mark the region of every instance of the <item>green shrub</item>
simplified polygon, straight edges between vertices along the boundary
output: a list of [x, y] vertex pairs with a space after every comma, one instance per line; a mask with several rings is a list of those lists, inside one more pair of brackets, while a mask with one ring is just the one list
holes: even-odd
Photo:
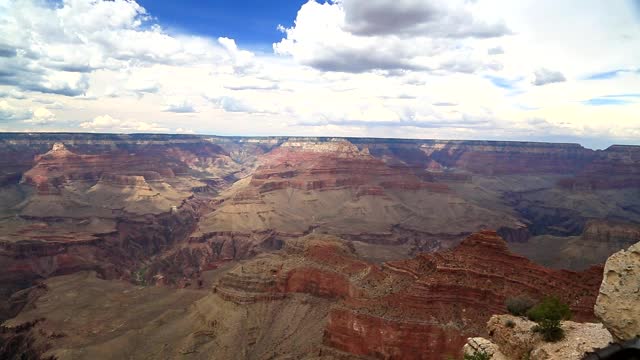
[[524, 316], [535, 304], [534, 300], [526, 296], [522, 295], [523, 296], [518, 296], [507, 299], [505, 303], [506, 307], [510, 314], [517, 316]]
[[465, 354], [463, 358], [465, 360], [489, 360], [493, 357], [490, 354], [483, 350], [477, 350], [472, 354]]
[[562, 340], [564, 337], [564, 331], [561, 327], [559, 320], [554, 320], [546, 319], [539, 322], [532, 330], [542, 335], [544, 341], [551, 342], [556, 342]]
[[544, 340], [550, 342], [555, 342], [564, 339], [564, 332], [561, 326], [561, 320], [566, 320], [570, 319], [572, 315], [569, 306], [555, 297], [547, 297], [527, 312], [527, 315], [530, 320], [537, 322], [537, 324], [532, 330], [541, 334]]
[[553, 320], [558, 322], [562, 320], [566, 320], [570, 319], [572, 315], [569, 306], [557, 298], [555, 297], [546, 297], [539, 303], [527, 311], [527, 317], [531, 320], [539, 323], [544, 320]]

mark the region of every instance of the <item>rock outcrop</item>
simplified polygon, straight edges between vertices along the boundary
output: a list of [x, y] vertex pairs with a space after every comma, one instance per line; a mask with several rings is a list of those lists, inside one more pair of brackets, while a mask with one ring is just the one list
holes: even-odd
[[[525, 319], [508, 315], [498, 315], [491, 317], [487, 325], [489, 339], [481, 338], [470, 338], [464, 348], [464, 353], [471, 354], [480, 351], [492, 355], [492, 359], [502, 360], [517, 359], [583, 359], [586, 355], [607, 347], [614, 341], [622, 342], [640, 338], [640, 246], [640, 242], [626, 249], [618, 252], [609, 257], [604, 268], [604, 275], [594, 309], [595, 314], [603, 323], [579, 323], [564, 321], [561, 325], [566, 335], [561, 341], [553, 343], [543, 342], [539, 334], [532, 331], [535, 323]], [[630, 230], [626, 227], [605, 227], [607, 237]], [[598, 229], [590, 230], [590, 236], [606, 236]]]
[[[489, 230], [470, 236], [455, 248], [430, 254], [424, 254], [409, 260], [384, 263], [383, 268], [384, 280], [376, 282], [365, 292], [365, 296], [347, 298], [342, 306], [330, 311], [324, 343], [339, 350], [363, 356], [420, 359], [435, 359], [447, 354], [454, 357], [465, 342], [467, 337], [486, 333], [484, 325], [494, 313], [506, 313], [505, 298], [527, 293], [531, 298], [539, 298], [544, 295], [556, 295], [571, 305], [573, 311], [580, 319], [593, 319], [593, 306], [601, 277], [601, 269], [594, 269], [581, 273], [550, 270], [537, 265], [522, 257], [509, 253], [505, 241]], [[392, 340], [379, 342], [371, 334], [394, 333]], [[420, 341], [412, 342], [414, 334], [419, 334]]]
[[509, 315], [497, 315], [492, 317], [487, 324], [487, 330], [490, 335], [489, 339], [481, 338], [470, 338], [463, 349], [464, 353], [471, 354], [478, 352], [484, 352], [492, 356], [491, 360], [517, 360], [521, 359], [540, 360], [552, 360], [556, 359], [577, 360], [583, 359], [585, 355], [597, 349], [607, 346], [612, 340], [611, 334], [600, 323], [578, 323], [570, 321], [563, 321], [561, 325], [565, 332], [565, 336], [563, 340], [556, 342], [545, 342], [540, 335], [532, 331], [535, 323], [526, 319]]
[[618, 341], [630, 340], [640, 335], [640, 242], [626, 249], [613, 254], [607, 261], [604, 270], [604, 277], [595, 307], [595, 313]]

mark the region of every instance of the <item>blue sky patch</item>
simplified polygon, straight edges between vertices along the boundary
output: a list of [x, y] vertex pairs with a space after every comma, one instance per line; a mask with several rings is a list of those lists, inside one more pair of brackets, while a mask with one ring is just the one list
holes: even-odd
[[515, 84], [521, 79], [511, 80], [496, 76], [486, 76], [486, 78], [490, 80], [495, 86], [505, 89], [511, 90], [515, 89]]
[[602, 97], [598, 98], [595, 98], [584, 101], [583, 104], [591, 106], [599, 106], [620, 105], [625, 105], [631, 103], [631, 101], [625, 99], [606, 97]]
[[640, 93], [628, 93], [626, 94], [615, 94], [602, 96], [602, 97], [607, 98], [640, 98]]
[[622, 73], [627, 72], [628, 72], [628, 70], [622, 69], [616, 69], [618, 70], [606, 71], [608, 72], [595, 73], [586, 77], [585, 76], [585, 80], [602, 80], [611, 79], [616, 77]]
[[272, 43], [280, 41], [283, 35], [277, 28], [278, 23], [288, 27], [292, 26], [298, 10], [307, 1], [295, 0], [273, 0], [267, 1], [261, 0], [227, 1], [218, 0], [210, 1], [188, 0], [177, 1], [169, 0], [141, 0], [137, 2], [142, 6], [165, 27], [173, 31], [207, 36], [215, 38], [220, 37], [227, 37], [235, 39], [240, 46], [256, 50], [271, 51]]

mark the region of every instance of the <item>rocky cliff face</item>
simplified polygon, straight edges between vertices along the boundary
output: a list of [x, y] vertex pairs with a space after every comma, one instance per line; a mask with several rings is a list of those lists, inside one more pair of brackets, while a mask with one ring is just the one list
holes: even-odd
[[[191, 171], [202, 173], [208, 163], [219, 161], [230, 161], [228, 155], [218, 146], [202, 140], [183, 139], [170, 144], [149, 139], [131, 139], [126, 136], [112, 136], [103, 141], [101, 136], [70, 137], [61, 142], [58, 135], [41, 136], [16, 135], [17, 139], [3, 139], [0, 143], [0, 151], [28, 154], [45, 146], [51, 147], [28, 160], [19, 156], [9, 160], [21, 164], [0, 169], [0, 172], [19, 170], [20, 183], [9, 183], [1, 188], [0, 223], [0, 262], [5, 270], [0, 278], [4, 290], [1, 296], [5, 299], [13, 292], [43, 278], [85, 270], [93, 270], [108, 278], [116, 277], [133, 279], [145, 260], [187, 237], [193, 231], [201, 205], [199, 200], [193, 198], [191, 188], [198, 186], [209, 186], [190, 176]], [[2, 300], [3, 317], [10, 315], [7, 304]], [[229, 171], [216, 168], [217, 172], [204, 175], [214, 177]]]
[[[593, 319], [594, 294], [601, 278], [601, 270], [594, 269], [583, 273], [549, 270], [536, 265], [521, 257], [510, 254], [504, 241], [493, 232], [484, 232], [467, 237], [457, 248], [404, 261], [386, 263], [383, 268], [396, 286], [376, 288], [380, 293], [364, 298], [348, 298], [342, 308], [331, 311], [324, 342], [343, 351], [351, 351], [362, 356], [388, 356], [395, 358], [435, 359], [444, 354], [455, 355], [469, 335], [486, 333], [483, 326], [492, 314], [505, 312], [504, 303], [506, 298], [524, 293], [537, 299], [543, 294], [553, 294], [561, 297], [571, 305], [574, 312], [584, 319]], [[378, 346], [375, 339], [368, 347], [368, 334], [375, 333], [382, 328], [397, 334], [398, 343], [386, 342]], [[420, 338], [429, 340], [406, 344], [417, 333], [424, 335]]]
[[[224, 192], [212, 212], [204, 216], [194, 237], [199, 243], [228, 244], [230, 232], [254, 242], [247, 244], [236, 244], [236, 248], [251, 251], [261, 244], [261, 234], [269, 233], [274, 238], [293, 238], [312, 232], [327, 233], [362, 242], [384, 246], [403, 246], [409, 254], [452, 246], [469, 233], [488, 227], [517, 226], [518, 220], [514, 217], [465, 199], [451, 191], [447, 184], [433, 181], [422, 176], [407, 166], [394, 166], [370, 154], [366, 147], [360, 149], [350, 142], [334, 139], [326, 142], [308, 141], [290, 141], [261, 157], [260, 165], [251, 176], [238, 182]], [[236, 252], [241, 258], [247, 252]]]
[[598, 152], [594, 159], [586, 164], [573, 178], [563, 180], [559, 183], [565, 187], [571, 188], [575, 190], [612, 189], [627, 188], [638, 188], [640, 185], [640, 171], [637, 165], [640, 160], [640, 149], [636, 146], [618, 146], [610, 146], [607, 150]]
[[[613, 356], [613, 350], [619, 350], [616, 345], [609, 347], [614, 341], [623, 342], [640, 337], [640, 307], [640, 289], [638, 284], [640, 264], [640, 242], [627, 249], [617, 252], [607, 260], [604, 270], [604, 275], [594, 309], [596, 317], [603, 323], [580, 323], [565, 321], [561, 324], [566, 336], [560, 341], [553, 343], [544, 342], [539, 334], [532, 331], [535, 323], [522, 318], [506, 315], [492, 316], [487, 325], [489, 339], [481, 338], [470, 338], [464, 348], [465, 354], [473, 354], [477, 352], [486, 352], [495, 360], [522, 359], [583, 359], [586, 355], [598, 353], [597, 358], [602, 355]], [[628, 358], [623, 355], [617, 355], [621, 358]]]
[[380, 356], [388, 358], [436, 359], [447, 354], [456, 354], [469, 336], [485, 333], [483, 325], [493, 313], [503, 313], [505, 298], [523, 293], [535, 298], [553, 293], [569, 302], [578, 318], [592, 319], [596, 291], [601, 279], [601, 268], [581, 273], [549, 270], [536, 265], [521, 257], [510, 254], [504, 241], [493, 232], [483, 232], [469, 237], [454, 249], [403, 261], [386, 263], [381, 267], [359, 260], [354, 250], [338, 239], [312, 236], [290, 241], [280, 253], [264, 255], [236, 267], [222, 276], [212, 291], [227, 301], [242, 305], [281, 300], [291, 293], [302, 293], [333, 300], [337, 304], [329, 311], [323, 338], [324, 351], [338, 351], [360, 356]]

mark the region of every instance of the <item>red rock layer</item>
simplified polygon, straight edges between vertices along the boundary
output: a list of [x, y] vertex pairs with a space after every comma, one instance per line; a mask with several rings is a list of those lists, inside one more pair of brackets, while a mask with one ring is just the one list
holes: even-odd
[[561, 180], [558, 185], [575, 190], [619, 189], [622, 188], [640, 188], [640, 147], [636, 146], [611, 146], [607, 150], [599, 152], [596, 158], [574, 177]]
[[388, 166], [385, 162], [370, 155], [367, 150], [362, 151], [347, 141], [331, 141], [323, 143], [311, 142], [286, 143], [268, 154], [263, 161], [263, 165], [258, 168], [252, 178], [251, 185], [257, 188], [262, 192], [267, 192], [287, 188], [293, 188], [305, 190], [323, 190], [345, 188], [357, 188], [360, 195], [368, 195], [383, 196], [385, 189], [415, 190], [426, 189], [436, 192], [448, 192], [447, 185], [424, 181], [410, 172], [408, 168], [396, 168]]
[[228, 300], [238, 303], [250, 303], [281, 298], [289, 293], [305, 293], [324, 298], [343, 299], [356, 296], [361, 292], [350, 280], [353, 275], [364, 272], [370, 277], [380, 273], [374, 266], [354, 258], [351, 249], [346, 250], [342, 244], [312, 240], [312, 244], [303, 245], [307, 249], [288, 249], [284, 258], [274, 257], [260, 258], [227, 273], [223, 276], [215, 287], [215, 291]]
[[204, 143], [190, 147], [185, 145], [159, 146], [144, 149], [147, 151], [131, 152], [126, 149], [119, 149], [102, 152], [98, 154], [80, 154], [70, 151], [63, 143], [55, 143], [49, 152], [35, 157], [35, 165], [23, 174], [23, 182], [35, 186], [39, 193], [45, 194], [56, 193], [58, 188], [67, 181], [86, 181], [95, 182], [104, 176], [104, 180], [116, 184], [129, 185], [134, 180], [130, 178], [125, 180], [123, 176], [140, 176], [149, 181], [158, 181], [164, 178], [171, 178], [179, 174], [187, 173], [191, 166], [221, 165], [215, 161], [225, 162], [227, 157], [224, 151], [217, 145]]
[[288, 293], [297, 292], [335, 299], [336, 304], [329, 313], [323, 340], [324, 347], [358, 356], [389, 359], [442, 359], [456, 355], [469, 336], [485, 335], [485, 325], [492, 314], [506, 313], [505, 300], [510, 297], [525, 294], [535, 299], [554, 294], [570, 304], [577, 320], [589, 320], [593, 318], [593, 308], [602, 276], [602, 268], [593, 268], [582, 273], [546, 269], [508, 251], [505, 241], [490, 230], [469, 236], [456, 248], [401, 261], [389, 262], [380, 267], [357, 259], [352, 249], [335, 241], [309, 240], [302, 250], [290, 246], [278, 256], [260, 257], [223, 276], [215, 290], [226, 299], [238, 303], [250, 303], [283, 298]]
[[488, 175], [534, 173], [552, 173], [567, 174], [576, 173], [596, 157], [596, 151], [586, 149], [577, 144], [563, 144], [541, 143], [485, 141], [412, 140], [378, 140], [369, 144], [366, 139], [351, 140], [359, 146], [367, 146], [376, 157], [382, 158], [389, 162], [404, 164], [411, 167], [439, 171], [450, 169], [462, 170], [474, 173]]
[[582, 237], [586, 240], [592, 240], [604, 243], [619, 242], [627, 243], [630, 245], [640, 242], [640, 225], [613, 221], [599, 220], [589, 220], [586, 225]]
[[195, 201], [185, 201], [174, 214], [166, 213], [158, 215], [149, 215], [120, 219], [115, 232], [96, 234], [83, 233], [53, 232], [49, 235], [39, 233], [35, 236], [31, 234], [7, 234], [10, 239], [0, 238], [0, 289], [15, 291], [29, 286], [39, 280], [53, 276], [68, 274], [85, 270], [95, 271], [105, 278], [121, 278], [135, 281], [134, 273], [140, 269], [140, 259], [147, 259], [175, 243], [185, 239], [194, 229], [197, 218]]
[[522, 257], [509, 253], [505, 241], [494, 232], [487, 231], [469, 236], [456, 248], [432, 254], [421, 255], [413, 259], [386, 263], [383, 271], [395, 278], [394, 282], [407, 284], [380, 296], [347, 298], [341, 308], [332, 310], [328, 321], [324, 341], [325, 345], [358, 355], [395, 359], [442, 359], [457, 352], [468, 337], [484, 333], [484, 325], [491, 315], [506, 312], [504, 302], [509, 297], [525, 294], [535, 299], [547, 295], [557, 295], [572, 306], [576, 319], [593, 319], [593, 307], [602, 276], [602, 268], [595, 268], [583, 273], [550, 270], [537, 265]]
[[338, 308], [331, 311], [329, 323], [325, 331], [323, 342], [325, 346], [337, 349], [351, 354], [360, 355], [381, 359], [402, 359], [411, 360], [457, 358], [459, 351], [466, 342], [466, 337], [460, 336], [460, 332], [456, 328], [418, 322], [412, 322], [410, 318], [403, 321], [394, 321]]

